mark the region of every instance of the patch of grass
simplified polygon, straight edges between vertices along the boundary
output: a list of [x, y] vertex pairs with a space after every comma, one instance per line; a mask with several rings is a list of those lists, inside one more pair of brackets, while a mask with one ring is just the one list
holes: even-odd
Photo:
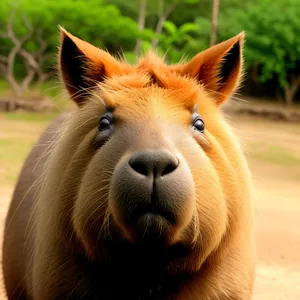
[[288, 150], [282, 147], [276, 145], [266, 144], [261, 144], [255, 143], [252, 145], [252, 149], [249, 154], [252, 158], [260, 160], [271, 163], [287, 166], [291, 166], [300, 165], [300, 157], [295, 155], [295, 154]]
[[3, 186], [11, 185], [15, 183], [19, 174], [21, 168], [29, 152], [43, 130], [55, 116], [54, 114], [21, 113], [1, 113], [0, 116], [0, 185]]
[[4, 94], [8, 89], [9, 91], [9, 85], [7, 81], [2, 79], [0, 79], [0, 95]]
[[30, 140], [26, 139], [18, 139], [18, 141], [11, 139], [0, 139], [0, 156], [4, 164], [4, 161], [8, 163], [14, 163], [19, 161], [23, 159], [26, 154], [28, 153], [28, 149], [30, 149], [34, 143], [35, 139]]
[[51, 120], [55, 118], [58, 114], [59, 113], [34, 113], [26, 112], [18, 113], [14, 112], [10, 112], [8, 113], [2, 113], [0, 114], [0, 118], [2, 117], [7, 120], [16, 121], [36, 122], [46, 122]]
[[19, 172], [25, 159], [29, 152], [35, 141], [34, 138], [29, 140], [27, 139], [5, 139], [1, 138], [0, 141], [0, 170], [1, 168], [0, 177], [0, 183], [4, 185], [14, 183], [16, 180]]

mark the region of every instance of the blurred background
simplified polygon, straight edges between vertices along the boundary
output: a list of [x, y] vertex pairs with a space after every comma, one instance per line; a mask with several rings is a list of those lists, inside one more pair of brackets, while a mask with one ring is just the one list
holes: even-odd
[[[244, 56], [246, 75], [241, 90], [223, 108], [227, 118], [240, 138], [251, 169], [256, 190], [256, 239], [258, 264], [254, 299], [300, 299], [300, 37], [300, 0], [96, 0], [20, 0], [1, 0], [0, 5], [0, 204], [1, 236], [3, 224], [13, 188], [24, 159], [42, 131], [58, 113], [72, 108], [71, 102], [58, 80], [56, 66], [59, 37], [58, 25], [81, 38], [114, 54], [124, 56], [130, 63], [134, 63], [137, 57], [152, 47], [165, 56], [168, 63], [176, 63], [183, 58], [189, 58], [208, 47], [233, 36], [245, 29], [246, 33]], [[0, 293], [0, 299], [5, 299], [3, 288]]]

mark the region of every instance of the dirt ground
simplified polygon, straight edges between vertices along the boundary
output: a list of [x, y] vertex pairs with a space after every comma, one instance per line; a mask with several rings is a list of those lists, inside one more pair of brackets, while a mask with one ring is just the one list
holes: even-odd
[[[300, 159], [300, 126], [246, 118], [239, 119], [235, 118], [234, 122], [236, 130], [245, 143], [245, 149], [252, 172], [256, 193], [256, 243], [258, 264], [256, 278], [255, 294], [254, 299], [265, 300], [293, 300], [300, 299]], [[262, 149], [264, 145], [272, 146], [267, 148], [263, 154]], [[277, 153], [273, 151], [277, 146]]]
[[[254, 300], [300, 300], [300, 294], [300, 124], [296, 125], [243, 117], [244, 118], [230, 117], [230, 120], [241, 140], [252, 171], [254, 183], [256, 190], [256, 232], [257, 266]], [[1, 241], [3, 223], [11, 195], [14, 179], [4, 178], [3, 174], [11, 171], [1, 167], [1, 156], [0, 159], [0, 217]], [[0, 138], [7, 138], [6, 133], [10, 136], [17, 135], [17, 131], [21, 124], [14, 120], [8, 120], [0, 116]], [[47, 122], [41, 123], [38, 127], [34, 121], [26, 125], [27, 138], [33, 142]], [[19, 159], [16, 169], [20, 168], [22, 160]], [[3, 132], [3, 128], [8, 128], [8, 124], [11, 131]], [[0, 299], [5, 299], [4, 292], [0, 293]], [[22, 152], [23, 157], [26, 154]]]

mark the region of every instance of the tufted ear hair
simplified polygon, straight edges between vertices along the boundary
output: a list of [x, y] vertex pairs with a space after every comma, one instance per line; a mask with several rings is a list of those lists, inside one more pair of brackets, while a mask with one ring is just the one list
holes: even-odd
[[227, 100], [230, 96], [237, 88], [241, 80], [242, 68], [242, 53], [244, 42], [245, 34], [242, 32], [234, 37], [209, 48], [198, 54], [187, 63], [180, 66], [180, 73], [195, 78], [200, 83], [204, 85], [204, 87], [213, 93], [218, 104], [220, 104]]
[[60, 27], [60, 32], [61, 38], [59, 54], [59, 66], [60, 74], [65, 85], [72, 98], [76, 103], [79, 106], [83, 105], [91, 89], [99, 83], [104, 81], [106, 77], [110, 77], [116, 75], [121, 75], [124, 70], [124, 64], [118, 61], [108, 53], [76, 37], [69, 33], [64, 29]]

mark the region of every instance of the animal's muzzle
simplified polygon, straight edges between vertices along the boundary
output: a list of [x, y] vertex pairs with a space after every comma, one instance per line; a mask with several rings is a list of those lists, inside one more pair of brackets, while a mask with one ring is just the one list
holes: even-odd
[[113, 175], [110, 190], [110, 197], [112, 212], [115, 220], [120, 226], [129, 230], [135, 236], [134, 239], [146, 239], [151, 233], [151, 237], [156, 236], [160, 238], [172, 228], [181, 226], [185, 219], [189, 219], [191, 215], [191, 210], [194, 193], [194, 183], [189, 169], [184, 161], [168, 150], [161, 149], [159, 150], [148, 150], [134, 153], [131, 157], [125, 159], [117, 166]]

